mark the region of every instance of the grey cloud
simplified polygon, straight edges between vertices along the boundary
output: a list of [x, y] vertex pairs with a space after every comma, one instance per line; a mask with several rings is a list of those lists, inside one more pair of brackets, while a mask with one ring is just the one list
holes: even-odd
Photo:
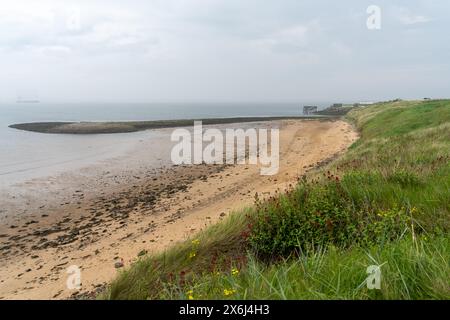
[[[450, 43], [444, 39], [450, 24], [447, 14], [450, 8], [448, 1], [376, 1], [382, 10], [382, 30], [372, 31], [366, 29], [366, 8], [374, 1], [300, 1], [220, 0], [86, 1], [44, 0], [38, 4], [32, 1], [17, 0], [3, 5], [0, 14], [0, 98], [13, 100], [21, 87], [30, 87], [39, 92], [44, 101], [101, 101], [105, 100], [126, 101], [192, 101], [211, 100], [254, 101], [285, 101], [351, 99], [373, 100], [401, 96], [412, 98], [426, 96], [442, 96], [450, 91], [450, 68], [448, 54]], [[79, 27], [67, 27], [74, 9], [80, 11]]]

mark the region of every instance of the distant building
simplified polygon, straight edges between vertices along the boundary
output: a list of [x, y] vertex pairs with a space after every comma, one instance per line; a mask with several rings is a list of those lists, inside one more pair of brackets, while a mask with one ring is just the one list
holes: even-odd
[[343, 106], [343, 104], [341, 103], [335, 103], [330, 107], [335, 108], [342, 108]]
[[303, 109], [303, 114], [306, 115], [310, 115], [316, 113], [318, 111], [318, 107], [316, 106], [304, 106]]

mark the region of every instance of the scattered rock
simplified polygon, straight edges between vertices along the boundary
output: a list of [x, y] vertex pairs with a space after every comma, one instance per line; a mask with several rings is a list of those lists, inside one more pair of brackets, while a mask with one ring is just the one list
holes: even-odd
[[140, 251], [137, 256], [139, 257], [143, 256], [147, 254], [147, 250], [144, 249]]
[[124, 265], [123, 261], [118, 261], [116, 262], [115, 262], [114, 266], [116, 269], [124, 267]]

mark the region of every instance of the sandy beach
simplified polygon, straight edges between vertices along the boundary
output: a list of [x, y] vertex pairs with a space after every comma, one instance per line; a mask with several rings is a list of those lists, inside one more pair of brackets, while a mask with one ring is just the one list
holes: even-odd
[[[302, 174], [344, 152], [357, 138], [357, 134], [349, 124], [340, 120], [279, 120], [265, 123], [280, 127], [280, 170], [276, 176], [260, 176], [258, 166], [246, 165], [228, 165], [162, 166], [158, 169], [146, 167], [145, 160], [136, 156], [124, 166], [123, 160], [117, 160], [115, 166], [105, 163], [95, 169], [80, 170], [77, 176], [60, 175], [48, 180], [38, 195], [30, 196], [23, 207], [35, 208], [20, 219], [5, 220], [0, 226], [0, 299], [60, 299], [83, 296], [92, 297], [120, 272], [121, 268], [116, 268], [115, 262], [123, 262], [125, 268], [138, 259], [139, 254], [158, 252], [177, 242], [192, 236], [207, 226], [219, 221], [232, 212], [252, 204], [256, 192], [262, 198], [289, 187]], [[67, 269], [72, 264], [82, 269], [82, 289], [76, 291], [66, 289]], [[57, 189], [62, 191], [57, 197], [52, 192]]]

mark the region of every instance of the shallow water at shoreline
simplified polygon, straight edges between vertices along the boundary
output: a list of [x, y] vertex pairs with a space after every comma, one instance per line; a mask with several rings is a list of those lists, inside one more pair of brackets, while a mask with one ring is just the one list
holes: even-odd
[[[17, 130], [2, 126], [0, 143], [4, 151], [0, 155], [0, 202], [3, 206], [0, 210], [0, 222], [5, 223], [13, 221], [19, 222], [20, 217], [39, 214], [58, 209], [60, 205], [70, 202], [70, 195], [80, 188], [91, 194], [100, 194], [104, 188], [116, 187], [115, 176], [120, 177], [121, 181], [127, 181], [126, 176], [141, 175], [150, 170], [171, 166], [170, 155], [171, 148], [174, 143], [170, 141], [171, 128], [149, 130], [131, 133], [82, 135], [44, 134]], [[261, 126], [261, 122], [243, 123], [212, 125], [216, 128], [244, 128]], [[3, 123], [7, 122], [5, 117], [1, 119]]]
[[[182, 119], [222, 117], [269, 116], [300, 116], [300, 108], [299, 104], [202, 104], [198, 105], [180, 104], [101, 104], [91, 105], [83, 104], [56, 105], [40, 104], [20, 104], [0, 105], [0, 202], [4, 208], [0, 210], [0, 221], [7, 216], [18, 216], [37, 210], [28, 204], [50, 200], [49, 195], [56, 195], [55, 203], [63, 201], [61, 195], [64, 188], [70, 189], [94, 176], [113, 167], [111, 171], [117, 173], [142, 166], [148, 169], [171, 165], [169, 152], [171, 147], [170, 136], [171, 129], [160, 129], [129, 133], [90, 135], [70, 135], [34, 133], [8, 128], [10, 124], [24, 122], [59, 121], [109, 121]], [[66, 179], [79, 179], [68, 185]], [[238, 127], [249, 126], [243, 123]], [[251, 126], [258, 126], [255, 122]]]
[[[288, 120], [279, 122], [247, 123], [247, 127], [280, 127], [280, 171], [277, 177], [260, 175], [258, 166], [192, 166], [167, 167], [160, 170], [148, 169], [148, 154], [153, 158], [166, 159], [167, 155], [153, 153], [154, 140], [142, 140], [137, 147], [123, 157], [102, 161], [81, 170], [75, 174], [65, 173], [56, 177], [37, 180], [19, 191], [40, 189], [37, 192], [23, 194], [23, 201], [15, 202], [19, 209], [11, 212], [14, 220], [7, 221], [0, 219], [0, 234], [5, 250], [2, 278], [6, 279], [0, 288], [3, 297], [44, 298], [67, 297], [72, 293], [65, 291], [65, 263], [83, 265], [83, 290], [89, 291], [103, 283], [109, 282], [116, 273], [113, 262], [120, 256], [127, 264], [135, 260], [138, 254], [144, 247], [150, 252], [158, 252], [220, 220], [230, 212], [239, 210], [253, 203], [255, 193], [267, 197], [288, 187], [304, 172], [346, 148], [355, 137], [350, 126], [343, 121], [311, 121]], [[245, 129], [246, 124], [242, 123], [234, 127]], [[157, 143], [165, 146], [165, 139], [159, 139]], [[30, 289], [29, 282], [40, 283]], [[171, 132], [171, 129], [163, 129], [157, 132]], [[32, 271], [23, 273], [29, 267]], [[37, 255], [37, 260], [30, 256]]]
[[[265, 116], [285, 116], [300, 115], [301, 105], [296, 103], [248, 104], [229, 103], [199, 104], [46, 104], [41, 103], [33, 104], [12, 104], [0, 104], [0, 187], [8, 186], [31, 179], [54, 174], [69, 170], [74, 170], [106, 159], [120, 156], [128, 152], [141, 139], [152, 139], [160, 134], [153, 131], [108, 135], [91, 135], [85, 136], [63, 135], [51, 135], [28, 132], [7, 128], [9, 124], [25, 122], [58, 121], [100, 121], [163, 120], [178, 119], [224, 117]], [[328, 105], [324, 102], [322, 106]]]

